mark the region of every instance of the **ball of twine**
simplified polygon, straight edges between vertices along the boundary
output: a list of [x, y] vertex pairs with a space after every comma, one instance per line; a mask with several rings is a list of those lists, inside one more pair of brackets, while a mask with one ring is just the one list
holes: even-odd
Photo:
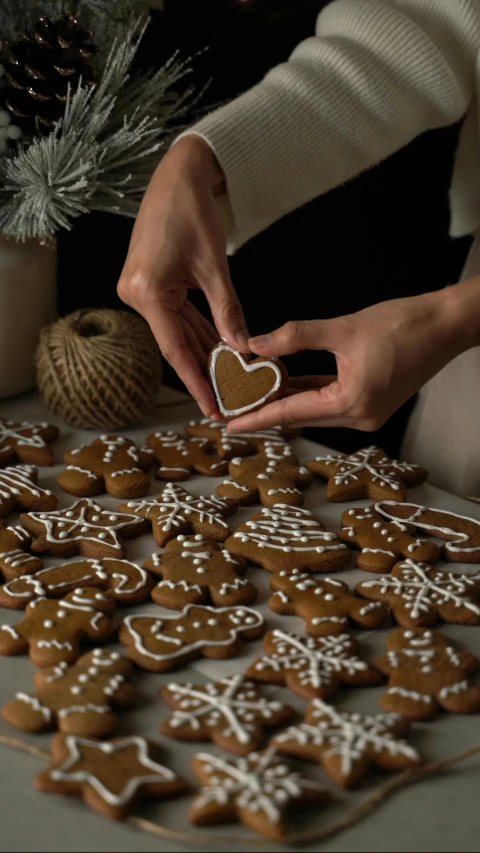
[[41, 395], [46, 405], [58, 418], [75, 427], [108, 430], [122, 428], [139, 421], [151, 407], [160, 389], [162, 373], [160, 352], [148, 325], [138, 316], [125, 311], [96, 309], [75, 312], [43, 329], [36, 355], [37, 381]]

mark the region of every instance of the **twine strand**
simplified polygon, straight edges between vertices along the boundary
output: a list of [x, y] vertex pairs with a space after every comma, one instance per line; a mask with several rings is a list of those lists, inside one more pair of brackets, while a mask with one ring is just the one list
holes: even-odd
[[[474, 756], [480, 754], [480, 744], [449, 757], [410, 769], [390, 779], [360, 803], [352, 808], [343, 818], [321, 829], [314, 829], [290, 834], [278, 840], [283, 844], [301, 844], [309, 842], [322, 842], [335, 836], [358, 823], [375, 810], [395, 793], [409, 785], [445, 770]], [[261, 848], [272, 844], [272, 840], [267, 838], [253, 838], [249, 836], [200, 833], [186, 833], [175, 830], [134, 815], [128, 818], [127, 822], [144, 832], [199, 847], [210, 847], [214, 845], [242, 845], [244, 849]], [[51, 756], [48, 752], [22, 739], [0, 733], [0, 743], [26, 752], [37, 758], [50, 760]]]

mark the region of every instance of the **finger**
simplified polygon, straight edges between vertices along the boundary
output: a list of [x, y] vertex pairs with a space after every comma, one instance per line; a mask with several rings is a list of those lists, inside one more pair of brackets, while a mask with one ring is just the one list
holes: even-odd
[[243, 310], [234, 288], [227, 268], [222, 272], [218, 276], [202, 286], [207, 298], [215, 325], [220, 335], [227, 343], [245, 353], [249, 352], [249, 335]]
[[333, 374], [331, 375], [316, 375], [296, 377], [289, 377], [288, 390], [296, 391], [301, 390], [307, 390], [310, 388], [320, 388], [325, 387], [331, 384], [335, 381], [337, 381], [337, 374]]
[[252, 351], [261, 355], [276, 356], [292, 354], [304, 349], [326, 350], [333, 351], [337, 341], [336, 328], [337, 320], [308, 320], [306, 321], [290, 321], [278, 329], [269, 334], [255, 337], [249, 339], [249, 346]]
[[199, 339], [196, 328], [195, 331], [185, 319], [183, 322], [183, 329], [186, 342], [203, 373], [205, 373], [207, 365], [208, 358], [210, 351], [208, 347], [204, 347]]
[[196, 333], [200, 342], [209, 353], [219, 341], [219, 337], [218, 333], [214, 327], [198, 310], [193, 304], [186, 300], [180, 313]]
[[217, 407], [211, 387], [204, 375], [198, 361], [187, 342], [182, 321], [175, 312], [164, 308], [157, 304], [150, 307], [144, 316], [149, 324], [164, 357], [176, 372], [198, 404], [205, 416], [209, 416], [217, 411]]
[[289, 396], [268, 405], [257, 411], [235, 419], [228, 424], [228, 432], [245, 431], [255, 431], [278, 425], [291, 426], [301, 426], [314, 421], [318, 425], [324, 425], [323, 422], [328, 420], [331, 425], [345, 425], [347, 418], [345, 414], [345, 403], [338, 383], [334, 382], [324, 388], [311, 390]]

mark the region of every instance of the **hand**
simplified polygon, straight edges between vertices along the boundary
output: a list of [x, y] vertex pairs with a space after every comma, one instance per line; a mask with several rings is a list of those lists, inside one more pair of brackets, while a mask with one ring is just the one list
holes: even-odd
[[[118, 286], [118, 293], [121, 299], [140, 313], [148, 322], [164, 356], [176, 371], [205, 414], [212, 415], [217, 409], [212, 390], [204, 374], [208, 354], [221, 336], [233, 346], [246, 352], [248, 336], [243, 312], [230, 279], [226, 254], [224, 227], [215, 197], [224, 185], [223, 174], [210, 147], [199, 136], [192, 135], [183, 138], [171, 148], [157, 167], [144, 197], [133, 232], [127, 258]], [[205, 293], [216, 325], [216, 331], [188, 300], [188, 288], [199, 288]]]
[[414, 394], [452, 359], [465, 350], [479, 344], [479, 305], [480, 278], [463, 284], [415, 297], [384, 302], [356, 313], [330, 320], [291, 321], [271, 334], [249, 339], [250, 350], [261, 356], [280, 356], [308, 349], [332, 351], [336, 358], [338, 373], [334, 376], [309, 376], [293, 379], [287, 396], [251, 414], [245, 415], [230, 422], [228, 431], [255, 430], [281, 424], [291, 426], [346, 427], [367, 431], [377, 430], [400, 405]]

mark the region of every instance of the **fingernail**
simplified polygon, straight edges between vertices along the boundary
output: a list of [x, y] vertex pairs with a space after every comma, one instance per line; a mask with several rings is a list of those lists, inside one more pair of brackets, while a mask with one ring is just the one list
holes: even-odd
[[271, 344], [271, 334], [265, 334], [267, 335], [262, 335], [250, 338], [248, 341], [250, 348], [254, 350], [257, 348], [262, 348], [267, 346]]
[[239, 346], [248, 349], [249, 336], [247, 330], [241, 330], [236, 333], [236, 340]]

